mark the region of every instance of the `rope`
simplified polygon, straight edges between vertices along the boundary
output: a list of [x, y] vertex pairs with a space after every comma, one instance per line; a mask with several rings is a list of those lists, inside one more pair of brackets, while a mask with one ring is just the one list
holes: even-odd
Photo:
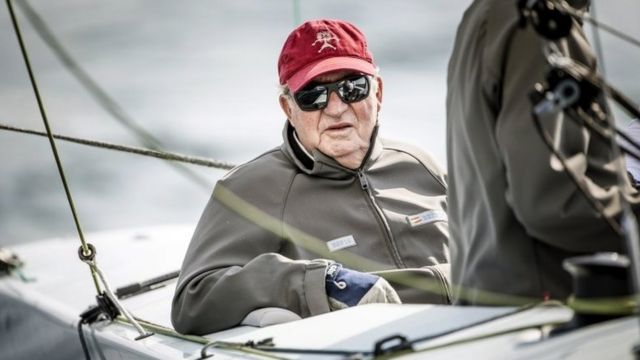
[[242, 343], [237, 343], [221, 341], [216, 341], [206, 345], [206, 346], [201, 349], [201, 357], [198, 359], [205, 359], [214, 356], [206, 353], [209, 348], [217, 348], [237, 351], [254, 355], [260, 356], [264, 358], [268, 358], [280, 360], [288, 360], [288, 358], [274, 355], [269, 353], [263, 349], [252, 347]]
[[97, 265], [95, 259], [90, 261], [86, 261], [89, 265], [99, 276], [105, 289], [105, 293], [110, 299], [118, 309], [123, 316], [136, 328], [140, 335], [136, 340], [153, 335], [154, 334], [150, 332], [146, 332], [144, 328], [140, 325], [128, 311], [119, 301], [112, 291], [107, 280], [105, 275]]
[[549, 43], [547, 57], [547, 59], [552, 66], [560, 69], [570, 74], [574, 77], [583, 79], [592, 85], [599, 88], [604, 92], [606, 97], [611, 97], [631, 118], [640, 118], [640, 106], [637, 105], [620, 91], [611, 85], [601, 76], [593, 70], [578, 62], [569, 57], [563, 55], [554, 43]]
[[78, 321], [77, 328], [78, 335], [80, 340], [83, 352], [84, 355], [86, 360], [91, 360], [91, 358], [86, 342], [83, 329], [83, 321], [82, 319]]
[[[220, 203], [252, 223], [278, 236], [283, 231], [291, 235], [286, 239], [312, 253], [318, 254], [320, 258], [330, 258], [344, 265], [356, 270], [369, 272], [379, 270], [388, 269], [385, 265], [353, 253], [346, 252], [331, 253], [328, 249], [325, 242], [274, 217], [264, 212], [218, 183], [213, 195]], [[534, 303], [538, 303], [541, 299], [503, 294], [475, 289], [468, 289], [452, 284], [451, 289], [457, 292], [459, 300], [472, 299], [485, 304], [496, 305], [522, 305]], [[436, 279], [430, 279], [410, 274], [395, 274], [390, 280], [395, 283], [446, 296], [446, 291]]]
[[[201, 350], [201, 359], [213, 356], [206, 353], [209, 348], [216, 348], [237, 351], [281, 359], [265, 353], [273, 352], [277, 353], [329, 355], [356, 356], [370, 356], [372, 351], [334, 350], [327, 350], [296, 348], [285, 348], [275, 347], [269, 339], [258, 342], [237, 343], [221, 341], [210, 342], [206, 337], [178, 334], [175, 330], [137, 318], [135, 318], [143, 327], [156, 333], [205, 345]], [[628, 315], [634, 313], [635, 305], [632, 295], [627, 297], [583, 299], [578, 300], [573, 298], [569, 299], [569, 306], [575, 311], [579, 313], [614, 315]], [[436, 340], [455, 333], [502, 319], [539, 307], [561, 306], [559, 302], [551, 301], [542, 303], [526, 305], [515, 309], [511, 311], [472, 323], [430, 335], [416, 338], [406, 343], [410, 345]], [[559, 324], [555, 322], [540, 324], [534, 324], [470, 337], [420, 349], [395, 352], [386, 356], [380, 356], [375, 358], [388, 358], [393, 357], [411, 352], [420, 353], [447, 347], [476, 341], [538, 327]], [[126, 318], [119, 317], [115, 320], [122, 323], [129, 323]]]
[[[592, 35], [594, 42], [594, 48], [595, 48], [598, 60], [600, 73], [602, 74], [604, 78], [605, 72], [605, 67], [603, 49], [601, 42], [600, 32], [597, 30], [600, 29], [596, 26], [592, 26]], [[590, 2], [590, 11], [594, 18], [596, 16], [596, 10], [595, 1]]]
[[[451, 341], [441, 344], [431, 346], [416, 350], [409, 349], [402, 351], [392, 353], [386, 356], [375, 357], [378, 359], [387, 359], [392, 358], [410, 353], [416, 354], [467, 343], [486, 339], [498, 336], [510, 334], [533, 328], [539, 328], [545, 326], [561, 324], [557, 322], [550, 322], [540, 324], [540, 323], [510, 328], [500, 331], [496, 331], [485, 334], [478, 335]], [[436, 334], [414, 339], [408, 342], [408, 345], [413, 345], [441, 338], [464, 330], [483, 325], [540, 307], [559, 306], [557, 302], [552, 301], [520, 307], [512, 311], [492, 317], [478, 321], [477, 322], [441, 332]]]
[[[330, 258], [356, 270], [371, 272], [386, 268], [385, 265], [353, 253], [346, 252], [342, 253], [331, 253], [326, 246], [325, 242], [290, 225], [264, 212], [218, 183], [213, 195], [220, 203], [252, 223], [278, 236], [283, 232], [290, 234], [288, 240], [310, 252], [318, 254], [322, 258]], [[540, 303], [540, 299], [528, 297], [511, 295], [464, 287], [451, 283], [450, 288], [456, 293], [459, 300], [466, 300], [473, 299], [477, 302], [487, 305], [502, 306], [508, 305], [515, 306], [527, 306]], [[427, 279], [413, 274], [395, 274], [387, 280], [421, 290], [446, 296], [445, 291], [436, 279]], [[621, 231], [617, 223], [608, 223], [614, 228]], [[546, 131], [538, 130], [543, 132], [543, 138], [547, 143]], [[536, 127], [541, 126], [536, 120]], [[558, 153], [559, 159], [562, 159], [562, 155]], [[567, 175], [573, 180], [572, 175]], [[593, 204], [597, 208], [598, 204]]]
[[[50, 142], [73, 215], [84, 250], [88, 252], [87, 245], [84, 239], [80, 225], [55, 145], [54, 138], [86, 145], [156, 157], [161, 159], [185, 162], [200, 165], [228, 169], [232, 167], [228, 164], [201, 158], [191, 157], [154, 150], [143, 149], [74, 138], [58, 135], [53, 135], [50, 129], [31, 69], [28, 58], [11, 5], [11, 0], [6, 0], [27, 66], [30, 77], [47, 132], [43, 133], [31, 130], [20, 129], [2, 125], [1, 127], [7, 130], [34, 134], [48, 137]], [[281, 225], [278, 219], [270, 219], [268, 215], [250, 205], [227, 190], [222, 190], [228, 192], [224, 197], [228, 199], [222, 203], [235, 209], [241, 215], [274, 232], [278, 231]], [[112, 299], [128, 322], [134, 325], [141, 334], [145, 334], [141, 325], [137, 324], [136, 319], [121, 306], [111, 291], [102, 272], [94, 264], [91, 268], [94, 280], [97, 272], [105, 287], [107, 295]], [[324, 250], [323, 242], [284, 224], [292, 233], [298, 233], [303, 243], [317, 252], [319, 246]], [[486, 299], [493, 299], [495, 303], [531, 302], [538, 299], [518, 298], [497, 294], [486, 293]], [[143, 327], [161, 329], [160, 333], [202, 343], [204, 338], [180, 335], [170, 329], [153, 324], [145, 322]], [[208, 345], [216, 347], [233, 349], [243, 351], [253, 351], [257, 354], [265, 355], [254, 348], [249, 348], [245, 345], [240, 345], [231, 343], [217, 342]], [[340, 260], [346, 264], [354, 264], [358, 263], [360, 267], [378, 268], [382, 266], [364, 258], [359, 259], [355, 255], [353, 258]], [[76, 65], [76, 69], [85, 75], [89, 82], [94, 84], [98, 91], [99, 97], [103, 95], [108, 99], [102, 90], [72, 61], [68, 64]], [[470, 341], [497, 335], [491, 334], [438, 346], [439, 347]], [[595, 26], [601, 26], [606, 31], [611, 28], [585, 16], [585, 20], [593, 21]], [[444, 335], [443, 333], [428, 337], [414, 340], [414, 342], [423, 341]], [[31, 10], [25, 2], [20, 4], [27, 14]], [[295, 0], [294, 5], [299, 13], [299, 3]], [[401, 279], [395, 279], [399, 282], [414, 283]], [[280, 349], [283, 350], [296, 351], [296, 349]], [[455, 329], [451, 331], [458, 331], [462, 329]], [[476, 323], [469, 326], [480, 325]], [[573, 301], [574, 307], [577, 301]], [[640, 41], [636, 45], [640, 46]], [[117, 107], [116, 103], [111, 103]], [[419, 280], [424, 283], [424, 279]], [[277, 223], [276, 227], [272, 226]], [[513, 315], [509, 313], [505, 315]]]
[[636, 313], [638, 308], [636, 301], [636, 296], [631, 295], [626, 296], [607, 298], [577, 298], [573, 296], [570, 297], [567, 302], [567, 306], [573, 309], [576, 313], [583, 314], [612, 315], [618, 316], [625, 315], [630, 315]]
[[590, 23], [594, 26], [599, 28], [622, 40], [627, 42], [639, 48], [640, 48], [640, 40], [636, 39], [635, 38], [616, 29], [604, 23], [597, 20], [593, 17], [588, 14], [584, 14], [582, 19]]
[[574, 8], [565, 1], [552, 1], [553, 4], [559, 6], [562, 10], [575, 17], [582, 19], [582, 20], [591, 23], [595, 27], [600, 28], [605, 31], [616, 37], [633, 45], [640, 48], [640, 40], [639, 40], [596, 19], [585, 11], [578, 10]]
[[[560, 306], [557, 302], [546, 302], [520, 307], [511, 311], [438, 333], [418, 338], [405, 342], [401, 349], [384, 352], [379, 355], [375, 352], [369, 351], [343, 350], [331, 350], [296, 348], [282, 348], [274, 346], [272, 339], [270, 338], [257, 342], [251, 341], [244, 343], [238, 343], [222, 341], [217, 341], [207, 344], [201, 351], [201, 360], [210, 356], [205, 352], [209, 348], [217, 348], [242, 351], [246, 352], [255, 351], [280, 353], [284, 354], [331, 355], [342, 356], [346, 358], [356, 358], [369, 357], [373, 355], [376, 359], [386, 359], [410, 353], [419, 353], [455, 345], [513, 333], [532, 328], [550, 325], [556, 325], [556, 322], [527, 325], [470, 337], [418, 350], [413, 350], [413, 345], [442, 338], [446, 336], [513, 316], [539, 307]], [[378, 344], [388, 339], [383, 339], [375, 345], [377, 350]], [[393, 339], [398, 336], [388, 338]], [[264, 356], [264, 354], [257, 353]]]
[[[638, 222], [628, 199], [621, 195], [620, 206], [620, 214], [618, 215], [622, 232], [622, 238], [626, 240], [627, 250], [631, 258], [636, 260], [640, 258], [640, 233], [638, 227]], [[601, 90], [605, 98], [612, 98], [626, 110], [637, 117], [640, 110], [637, 106], [630, 101], [621, 93], [608, 84], [603, 74], [599, 77], [599, 81], [592, 81], [592, 77], [598, 78], [594, 73], [588, 73], [586, 78], [597, 85]], [[594, 19], [588, 14], [584, 12], [582, 18], [592, 23], [594, 26], [599, 27], [624, 40], [628, 41], [640, 49], [640, 41], [632, 38], [604, 24], [600, 23]], [[640, 265], [636, 261], [632, 261], [630, 270], [632, 277], [632, 281], [636, 300], [634, 306], [640, 306]], [[624, 189], [625, 183], [627, 179], [627, 173], [623, 161], [617, 161], [614, 163], [620, 189]], [[615, 116], [607, 101], [603, 101], [602, 105], [605, 112], [605, 122], [608, 129], [616, 129], [616, 123]], [[613, 138], [610, 142], [611, 148], [611, 154], [614, 159], [622, 159], [621, 149]], [[572, 15], [576, 13], [574, 9], [563, 2], [563, 7]], [[571, 59], [570, 61], [574, 67], [579, 63]], [[606, 219], [606, 214], [602, 213]]]
[[[507, 335], [535, 328], [540, 328], [546, 325], [558, 325], [555, 323], [548, 323], [550, 324], [538, 325], [540, 324], [528, 326], [517, 327], [502, 331], [498, 331], [486, 334], [479, 335], [452, 341], [449, 342], [412, 351], [413, 354], [420, 354], [435, 350], [469, 343], [482, 340], [493, 338], [499, 336]], [[401, 353], [393, 354], [393, 356], [387, 357], [382, 357], [378, 359], [386, 359], [394, 357], [397, 355], [405, 355]]]
[[[82, 252], [86, 254], [90, 253], [87, 243], [85, 240], [69, 187], [67, 183], [62, 165], [49, 124], [42, 100], [38, 88], [31, 66], [27, 52], [14, 11], [11, 0], [6, 0], [15, 33], [17, 37], [30, 80], [37, 102], [38, 106], [46, 131], [64, 189], [72, 214], [78, 235], [82, 245]], [[92, 268], [91, 272], [97, 292], [100, 293], [100, 287], [97, 280], [95, 271]]]
[[[571, 178], [579, 189], [615, 231], [626, 241], [627, 251], [632, 259], [640, 259], [640, 234], [638, 228], [638, 223], [629, 201], [620, 190], [620, 210], [616, 217], [618, 222], [612, 214], [608, 214], [604, 211], [604, 207], [587, 191], [584, 184], [579, 181], [578, 176], [566, 166], [566, 161], [550, 142], [549, 136], [544, 130], [540, 120], [534, 110], [534, 122], [541, 136], [555, 155], [561, 162], [565, 173]], [[583, 78], [601, 90], [605, 98], [612, 98], [630, 113], [638, 115], [639, 111], [638, 107], [607, 83], [604, 76], [600, 76], [573, 59], [565, 57], [558, 51], [553, 51], [553, 43], [547, 41], [546, 52], [548, 61], [550, 65], [558, 67], [579, 78]], [[614, 167], [617, 177], [619, 189], [625, 189], [627, 175], [620, 147], [612, 136], [610, 142], [611, 157], [614, 161]], [[630, 268], [636, 301], [632, 303], [636, 307], [640, 306], [640, 264], [633, 260]], [[606, 100], [601, 104], [604, 117], [605, 129], [611, 132], [616, 131], [616, 123], [614, 114]], [[576, 117], [573, 113], [579, 113], [581, 110], [562, 107], [558, 111], [565, 111], [571, 117]], [[593, 304], [585, 305], [582, 299], [573, 300], [578, 302], [578, 306], [588, 306]], [[631, 145], [638, 146], [635, 142], [631, 141]], [[569, 8], [566, 4], [562, 4], [564, 8]], [[610, 304], [607, 298], [604, 303]], [[622, 306], [619, 302], [614, 305]], [[574, 9], [565, 9], [570, 12]], [[640, 47], [640, 42], [636, 45]]]
[[[16, 2], [32, 26], [43, 41], [47, 45], [63, 64], [88, 92], [102, 108], [106, 110], [110, 115], [139, 139], [143, 145], [154, 150], [160, 150], [166, 147], [162, 142], [134, 121], [114, 99], [110, 96], [98, 84], [73, 58], [65, 49], [60, 42], [54, 35], [42, 18], [36, 13], [26, 0]], [[174, 168], [202, 188], [209, 191], [210, 185], [208, 181], [198, 174], [178, 163], [170, 163]]]
[[296, 27], [301, 23], [301, 13], [300, 4], [299, 0], [292, 0], [293, 2], [293, 22], [294, 22], [293, 26]]
[[[173, 329], [141, 319], [137, 317], [133, 318], [143, 327], [155, 333], [167, 336], [205, 345], [211, 342], [205, 337], [201, 336], [191, 335], [184, 335], [177, 332]], [[129, 324], [129, 322], [126, 318], [118, 317], [115, 319], [117, 322]]]
[[546, 131], [539, 115], [547, 116], [550, 114], [538, 114], [538, 111], [534, 108], [532, 115], [535, 127], [538, 133], [550, 152], [557, 158], [561, 165], [563, 170], [563, 173], [567, 175], [587, 201], [597, 213], [602, 215], [602, 217], [612, 230], [620, 237], [624, 237], [624, 233], [620, 225], [615, 218], [606, 212], [604, 207], [589, 191], [581, 180], [580, 176], [571, 171], [572, 167], [568, 166], [568, 159], [554, 146], [554, 142], [550, 134]]
[[[174, 161], [215, 168], [227, 170], [232, 169], [235, 165], [229, 163], [202, 157], [193, 156], [135, 147], [78, 138], [56, 134], [52, 134], [53, 138], [65, 141], [94, 147], [135, 154], [167, 160]], [[48, 136], [44, 132], [16, 127], [0, 123], [0, 129], [21, 133], [42, 136]]]
[[[317, 355], [328, 355], [341, 356], [346, 359], [362, 359], [363, 356], [370, 356], [374, 353], [370, 351], [334, 350], [295, 348], [287, 348], [273, 347], [273, 344], [267, 345], [256, 344], [252, 341], [245, 343], [238, 343], [222, 341], [215, 341], [205, 346], [201, 351], [201, 359], [210, 357], [210, 355], [205, 352], [210, 348], [216, 348], [240, 351], [251, 353], [277, 359], [289, 359], [285, 357], [277, 357], [268, 353], [296, 354]], [[266, 339], [266, 341], [270, 341], [273, 339]]]

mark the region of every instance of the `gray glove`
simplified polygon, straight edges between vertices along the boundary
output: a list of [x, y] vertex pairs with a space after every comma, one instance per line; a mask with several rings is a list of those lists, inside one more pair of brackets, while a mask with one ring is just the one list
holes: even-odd
[[343, 309], [348, 307], [370, 303], [401, 303], [399, 296], [387, 281], [379, 276], [344, 268], [338, 263], [333, 263], [328, 266], [325, 281], [326, 290], [329, 301], [329, 306], [332, 311]]

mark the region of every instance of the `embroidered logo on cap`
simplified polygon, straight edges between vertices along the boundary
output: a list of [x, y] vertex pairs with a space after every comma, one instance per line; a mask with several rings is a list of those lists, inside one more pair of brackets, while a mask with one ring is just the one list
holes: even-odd
[[327, 244], [329, 251], [333, 252], [347, 248], [352, 247], [357, 245], [356, 241], [352, 235], [348, 235], [343, 237], [337, 238], [327, 242]]
[[407, 222], [413, 227], [434, 222], [439, 221], [447, 221], [448, 219], [446, 212], [441, 210], [429, 210], [421, 213], [409, 216], [406, 217]]
[[321, 47], [319, 48], [318, 53], [322, 51], [327, 48], [336, 49], [336, 46], [332, 45], [331, 46], [330, 41], [335, 40], [336, 44], [336, 45], [339, 40], [332, 32], [325, 30], [326, 31], [321, 31], [316, 34], [316, 40], [311, 45], [315, 47], [317, 43], [321, 43]]

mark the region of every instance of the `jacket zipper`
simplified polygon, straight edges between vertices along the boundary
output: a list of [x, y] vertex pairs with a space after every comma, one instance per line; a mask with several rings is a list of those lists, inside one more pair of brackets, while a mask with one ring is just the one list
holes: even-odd
[[369, 201], [373, 208], [379, 223], [382, 227], [388, 250], [391, 254], [396, 266], [399, 268], [406, 268], [406, 267], [395, 245], [395, 241], [389, 225], [382, 211], [376, 202], [370, 187], [370, 185], [365, 175], [362, 170], [358, 170], [357, 175], [362, 189], [366, 194]]

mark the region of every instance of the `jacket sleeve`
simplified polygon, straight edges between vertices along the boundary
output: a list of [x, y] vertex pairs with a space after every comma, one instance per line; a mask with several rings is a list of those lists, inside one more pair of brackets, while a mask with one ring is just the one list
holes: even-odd
[[278, 307], [288, 309], [304, 317], [329, 311], [324, 285], [326, 260], [292, 260], [278, 253], [282, 241], [279, 222], [282, 205], [282, 192], [268, 179], [262, 181], [235, 174], [217, 183], [213, 194], [198, 224], [183, 262], [180, 277], [173, 300], [171, 316], [174, 327], [179, 333], [207, 334], [238, 325], [247, 314], [253, 310], [265, 307]]
[[450, 269], [450, 264], [445, 263], [441, 264], [431, 265], [418, 268], [409, 268], [375, 271], [371, 273], [382, 277], [389, 281], [398, 294], [403, 303], [436, 304], [451, 304]]
[[[530, 25], [525, 29], [517, 28], [513, 22], [494, 21], [504, 27], [490, 30], [488, 37], [500, 37], [507, 33], [511, 37], [506, 49], [490, 52], [500, 57], [491, 58], [487, 56], [482, 60], [488, 64], [501, 64], [501, 79], [488, 79], [484, 91], [488, 98], [493, 98], [497, 118], [495, 127], [497, 144], [503, 160], [508, 183], [506, 198], [519, 221], [523, 224], [530, 235], [552, 246], [575, 252], [591, 252], [617, 249], [622, 250], [622, 242], [565, 172], [553, 170], [550, 165], [550, 151], [536, 130], [534, 120], [531, 114], [532, 106], [528, 96], [537, 82], [543, 81], [549, 68], [542, 52], [542, 42]], [[614, 215], [619, 212], [620, 194], [613, 163], [621, 159], [611, 160], [608, 145], [565, 116], [561, 150], [573, 164], [581, 181], [592, 197], [596, 199]], [[595, 66], [594, 57], [578, 23], [574, 23], [573, 30], [567, 38], [559, 41], [560, 49], [568, 56], [591, 67]], [[624, 191], [628, 193], [632, 190], [626, 183]]]

